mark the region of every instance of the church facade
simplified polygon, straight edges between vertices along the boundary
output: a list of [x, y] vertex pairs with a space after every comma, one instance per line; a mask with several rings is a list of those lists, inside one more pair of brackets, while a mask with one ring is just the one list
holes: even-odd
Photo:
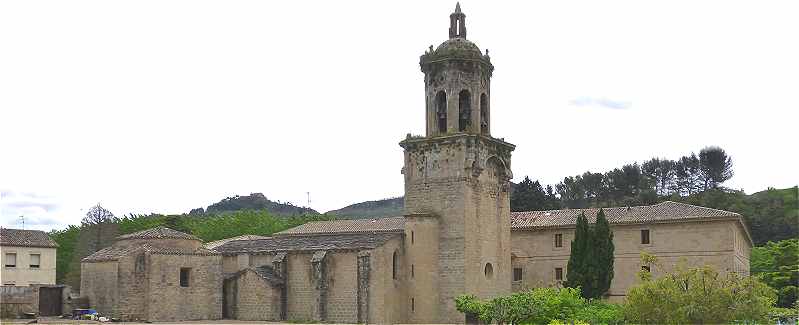
[[[563, 279], [576, 217], [582, 210], [510, 212], [511, 155], [515, 146], [491, 135], [491, 79], [493, 67], [489, 56], [466, 38], [465, 15], [458, 5], [450, 17], [449, 40], [421, 55], [420, 66], [424, 74], [426, 135], [406, 137], [400, 144], [404, 151], [405, 209], [403, 216], [372, 219], [313, 222], [266, 237], [244, 236], [202, 245], [196, 237], [162, 227], [120, 237], [116, 244], [83, 259], [81, 292], [98, 312], [128, 320], [166, 321], [214, 319], [266, 320], [296, 320], [348, 323], [463, 323], [466, 317], [455, 309], [455, 296], [469, 293], [483, 299], [540, 286], [557, 286]], [[642, 267], [635, 257], [643, 250], [663, 257], [668, 266], [685, 259], [689, 264], [709, 264], [723, 271], [748, 273], [749, 250], [752, 244], [740, 214], [670, 202], [649, 206], [606, 209], [614, 232], [617, 252], [611, 299], [620, 299], [635, 280], [634, 275]], [[590, 219], [597, 212], [585, 210]], [[656, 275], [665, 270], [652, 269]]]

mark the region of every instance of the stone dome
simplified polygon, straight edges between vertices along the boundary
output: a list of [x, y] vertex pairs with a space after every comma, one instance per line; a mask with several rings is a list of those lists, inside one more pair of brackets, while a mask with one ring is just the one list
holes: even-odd
[[435, 57], [451, 57], [475, 59], [483, 59], [483, 55], [477, 45], [470, 41], [464, 38], [451, 38], [438, 46], [432, 54]]

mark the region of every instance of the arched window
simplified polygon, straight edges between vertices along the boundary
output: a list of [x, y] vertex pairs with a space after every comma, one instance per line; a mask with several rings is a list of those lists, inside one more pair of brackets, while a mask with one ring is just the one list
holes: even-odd
[[480, 99], [480, 129], [482, 134], [488, 134], [489, 119], [488, 114], [488, 102], [487, 97], [485, 93], [482, 93]]
[[436, 116], [437, 124], [439, 133], [446, 133], [447, 129], [447, 102], [446, 95], [444, 91], [439, 91], [435, 98]]
[[471, 125], [471, 98], [470, 94], [468, 90], [462, 90], [459, 94], [459, 130], [464, 131], [468, 130]]
[[397, 279], [398, 267], [398, 255], [396, 250], [393, 254], [392, 261], [392, 278], [396, 280]]
[[493, 268], [491, 263], [486, 263], [484, 271], [486, 278], [491, 279], [493, 275]]

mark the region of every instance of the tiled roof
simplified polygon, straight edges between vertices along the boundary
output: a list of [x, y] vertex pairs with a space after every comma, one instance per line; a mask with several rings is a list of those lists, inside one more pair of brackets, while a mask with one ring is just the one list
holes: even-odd
[[307, 235], [277, 236], [263, 239], [231, 241], [216, 248], [215, 250], [224, 254], [254, 253], [263, 252], [300, 251], [334, 250], [357, 249], [372, 249], [378, 247], [394, 237], [399, 236], [397, 233], [342, 233], [340, 234], [323, 234]]
[[360, 219], [325, 221], [312, 222], [301, 225], [275, 234], [275, 236], [287, 236], [314, 234], [353, 233], [396, 233], [403, 232], [404, 226], [404, 217], [387, 217], [389, 218], [367, 219]]
[[58, 244], [49, 237], [47, 233], [37, 230], [28, 230], [12, 229], [0, 228], [0, 245], [5, 246], [37, 247], [48, 248], [52, 247], [53, 248], [58, 247]]
[[[602, 208], [610, 224], [626, 224], [705, 219], [730, 218], [740, 218], [739, 214], [732, 212], [674, 202], [668, 201], [647, 206], [622, 207]], [[575, 209], [540, 211], [511, 212], [511, 229], [524, 229], [545, 228], [574, 226], [579, 215], [584, 211], [589, 223], [595, 222], [599, 208]]]
[[147, 244], [143, 244], [139, 245], [128, 246], [116, 245], [107, 247], [96, 252], [83, 259], [82, 262], [98, 262], [115, 261], [123, 257], [142, 250], [152, 254], [167, 255], [201, 255], [205, 256], [220, 255], [216, 252], [205, 248], [200, 248], [194, 251], [184, 250], [173, 248], [162, 248]]
[[153, 228], [133, 233], [120, 236], [117, 237], [117, 240], [132, 239], [177, 239], [200, 240], [198, 237], [178, 231], [166, 227], [161, 226]]
[[238, 240], [245, 240], [262, 239], [269, 238], [265, 236], [253, 235], [240, 235], [242, 236], [238, 236], [219, 240], [215, 241], [209, 242], [203, 245], [204, 247], [209, 249], [213, 249], [222, 245], [228, 242]]

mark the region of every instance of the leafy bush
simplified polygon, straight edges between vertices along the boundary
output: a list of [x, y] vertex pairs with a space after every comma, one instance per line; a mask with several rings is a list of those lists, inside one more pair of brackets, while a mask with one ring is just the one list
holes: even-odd
[[[766, 321], [776, 298], [775, 291], [754, 277], [740, 276], [734, 273], [723, 275], [709, 267], [689, 268], [679, 265], [674, 272], [668, 273], [654, 280], [649, 277], [648, 272], [640, 272], [642, 283], [629, 290], [624, 307], [624, 315], [626, 320], [636, 323], [679, 324], [718, 323], [728, 323], [736, 321]], [[654, 261], [651, 256], [643, 256], [644, 263], [650, 264]]]
[[538, 288], [528, 291], [515, 293], [510, 295], [497, 297], [488, 301], [480, 301], [473, 295], [463, 295], [456, 298], [456, 306], [459, 311], [476, 316], [485, 322], [509, 323], [516, 324], [520, 323], [539, 324], [557, 324], [561, 322], [580, 324], [582, 322], [590, 322], [594, 324], [613, 324], [620, 323], [622, 319], [622, 310], [620, 306], [596, 300], [587, 300], [581, 297], [579, 288]]

